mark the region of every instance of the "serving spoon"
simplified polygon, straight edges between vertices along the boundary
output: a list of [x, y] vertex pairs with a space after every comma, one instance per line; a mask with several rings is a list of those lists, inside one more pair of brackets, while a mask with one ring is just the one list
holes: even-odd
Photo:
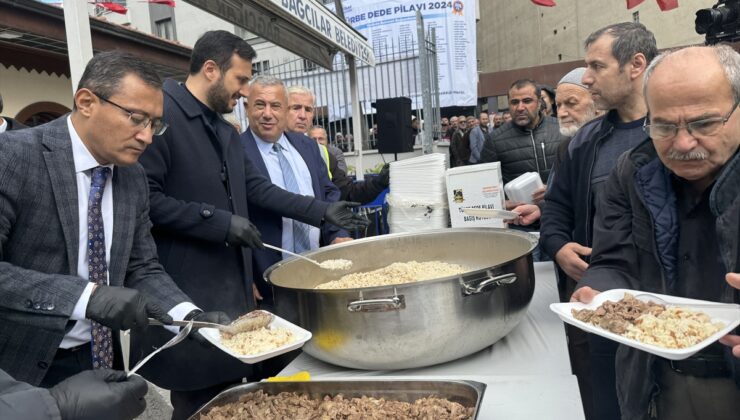
[[332, 259], [321, 262], [315, 260], [304, 256], [281, 248], [266, 243], [262, 243], [265, 247], [271, 249], [291, 255], [309, 262], [318, 266], [323, 269], [332, 270], [346, 270], [352, 267], [352, 261], [344, 259]]
[[[267, 311], [259, 310], [255, 310], [239, 317], [227, 325], [215, 323], [199, 321], [179, 321], [175, 320], [169, 325], [190, 328], [215, 328], [224, 333], [234, 335], [242, 332], [253, 331], [268, 326], [273, 319], [273, 315]], [[153, 318], [148, 319], [150, 325], [161, 326], [166, 326], [162, 322]]]
[[724, 303], [720, 302], [714, 303], [674, 303], [668, 302], [658, 296], [648, 293], [639, 293], [634, 296], [635, 299], [646, 303], [650, 302], [668, 307], [695, 308], [733, 309], [738, 310], [740, 315], [740, 304]]

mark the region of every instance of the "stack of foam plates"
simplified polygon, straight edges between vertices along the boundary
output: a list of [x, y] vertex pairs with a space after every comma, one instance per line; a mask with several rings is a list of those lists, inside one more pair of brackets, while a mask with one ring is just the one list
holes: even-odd
[[449, 222], [449, 214], [446, 193], [445, 172], [447, 168], [447, 158], [445, 154], [435, 153], [391, 163], [390, 168], [390, 191], [387, 198], [389, 206], [389, 216], [388, 221], [391, 233], [412, 232], [423, 230], [446, 228]]

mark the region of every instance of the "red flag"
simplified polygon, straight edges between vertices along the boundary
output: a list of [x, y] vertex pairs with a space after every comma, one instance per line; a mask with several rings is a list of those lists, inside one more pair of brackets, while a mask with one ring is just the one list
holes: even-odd
[[645, 0], [626, 0], [627, 4], [627, 9], [630, 9], [635, 7], [642, 3]]
[[668, 11], [674, 9], [678, 7], [678, 0], [657, 0], [658, 5], [661, 11]]
[[120, 4], [112, 2], [94, 2], [94, 4], [102, 7], [112, 12], [120, 14], [126, 14], [128, 10], [126, 7]]
[[173, 0], [148, 0], [148, 3], [152, 3], [157, 4], [166, 5], [170, 7], [175, 7], [175, 1]]
[[536, 5], [548, 7], [552, 7], [556, 6], [556, 3], [552, 0], [532, 0], [530, 1]]

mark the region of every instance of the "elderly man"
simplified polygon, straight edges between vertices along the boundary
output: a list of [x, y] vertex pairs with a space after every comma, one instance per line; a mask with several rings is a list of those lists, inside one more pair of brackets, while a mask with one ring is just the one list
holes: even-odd
[[[642, 93], [643, 75], [649, 63], [658, 54], [654, 35], [639, 23], [627, 22], [607, 26], [592, 33], [585, 42], [587, 70], [583, 74], [582, 83], [587, 86], [597, 107], [608, 111], [607, 115], [595, 119], [583, 126], [574, 136], [552, 182], [545, 195], [546, 204], [542, 214], [541, 245], [570, 279], [565, 281], [564, 295], [568, 297], [588, 266], [588, 257], [591, 253], [592, 229], [596, 203], [602, 193], [605, 182], [621, 154], [643, 141], [646, 137], [642, 129], [647, 111]], [[588, 343], [582, 343], [582, 352], [589, 354], [592, 384], [584, 389], [594, 392], [594, 408], [597, 418], [610, 419], [620, 418], [614, 385], [614, 361], [615, 343], [597, 336], [589, 336]]]
[[[309, 88], [299, 85], [293, 85], [287, 88], [288, 98], [287, 131], [305, 134], [307, 133], [312, 124], [315, 113], [315, 97], [313, 93]], [[332, 144], [318, 142], [321, 149], [325, 148], [327, 153], [335, 158], [339, 167], [346, 172], [347, 167], [343, 151]], [[331, 179], [331, 170], [329, 163], [328, 156], [324, 156], [329, 170], [329, 175]], [[322, 149], [322, 156], [324, 154]]]
[[[728, 283], [740, 269], [740, 181], [740, 113], [736, 112], [740, 103], [739, 54], [728, 46], [691, 47], [662, 54], [646, 70], [644, 88], [649, 117], [644, 128], [651, 138], [621, 156], [600, 197], [594, 228], [594, 247], [591, 264], [572, 298], [587, 303], [600, 291], [625, 288], [711, 301], [740, 303], [737, 293]], [[740, 412], [740, 359], [731, 357], [729, 348], [716, 343], [684, 361], [669, 361], [627, 346], [620, 346], [617, 353], [617, 390], [623, 419], [737, 419]]]
[[556, 94], [555, 100], [560, 133], [568, 138], [572, 138], [578, 130], [578, 129], [597, 116], [597, 110], [588, 88], [582, 81], [584, 75], [586, 71], [586, 67], [580, 67], [571, 71], [560, 80], [555, 90]]
[[[339, 190], [329, 180], [327, 169], [316, 143], [302, 133], [286, 130], [290, 126], [297, 128], [309, 121], [313, 110], [313, 97], [307, 89], [293, 91], [295, 96], [303, 96], [289, 106], [288, 91], [280, 79], [270, 76], [258, 76], [250, 82], [250, 94], [247, 106], [249, 129], [241, 135], [241, 141], [247, 157], [263, 176], [267, 177], [274, 185], [291, 192], [330, 202], [338, 201], [340, 196]], [[258, 208], [251, 212], [251, 218], [261, 233], [264, 241], [287, 250], [298, 253], [316, 249], [321, 245], [328, 245], [349, 239], [347, 232], [329, 224], [323, 224], [320, 229], [267, 210]], [[272, 289], [263, 278], [264, 270], [281, 260], [281, 254], [272, 250], [256, 250], [252, 252], [253, 262], [253, 278], [258, 290], [262, 306], [273, 307]], [[304, 110], [296, 110], [299, 104]]]

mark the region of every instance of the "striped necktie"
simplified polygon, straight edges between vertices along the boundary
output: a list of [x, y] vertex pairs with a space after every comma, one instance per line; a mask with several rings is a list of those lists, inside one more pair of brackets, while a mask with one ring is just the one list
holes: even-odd
[[[111, 171], [110, 168], [97, 166], [92, 172], [92, 178], [88, 204], [88, 262], [89, 280], [99, 285], [107, 285], [107, 270], [105, 238], [101, 204], [106, 181]], [[112, 330], [92, 320], [92, 360], [94, 369], [105, 368], [111, 368], [113, 363]]]
[[[301, 194], [300, 189], [291, 165], [283, 152], [283, 147], [275, 142], [272, 149], [276, 152], [283, 177], [285, 188], [289, 191], [296, 194]], [[293, 247], [292, 251], [299, 253], [310, 250], [309, 231], [310, 227], [303, 223], [293, 220]]]

